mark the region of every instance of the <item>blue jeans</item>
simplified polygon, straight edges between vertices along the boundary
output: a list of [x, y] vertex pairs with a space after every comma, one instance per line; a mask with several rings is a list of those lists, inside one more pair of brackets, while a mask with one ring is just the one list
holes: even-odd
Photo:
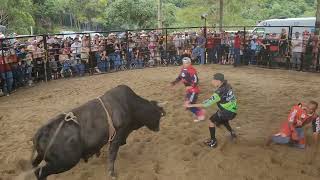
[[234, 64], [236, 65], [240, 65], [240, 48], [234, 48], [234, 56], [235, 60]]
[[32, 71], [33, 67], [31, 66], [27, 66], [26, 69], [25, 75], [26, 81], [31, 80], [32, 80]]
[[103, 60], [98, 60], [97, 62], [97, 66], [99, 70], [103, 72], [107, 72], [109, 67], [109, 63], [107, 61]]
[[13, 81], [13, 75], [11, 71], [3, 73], [1, 73], [2, 80], [3, 78], [4, 80], [3, 93], [6, 95], [10, 93], [12, 91]]
[[200, 58], [201, 56], [200, 64], [205, 64], [205, 48], [199, 48], [200, 50]]
[[110, 61], [110, 69], [114, 69], [115, 68], [116, 54], [114, 53], [110, 53], [108, 56], [108, 57]]
[[251, 48], [250, 53], [250, 57], [251, 55], [250, 60], [250, 64], [256, 64], [256, 58], [255, 53], [256, 55], [256, 50], [252, 50]]
[[81, 63], [82, 64], [76, 64], [74, 67], [75, 71], [77, 74], [78, 75], [83, 76], [85, 72], [85, 65]]
[[144, 61], [141, 59], [137, 59], [136, 62], [137, 68], [143, 68], [144, 64]]
[[[290, 137], [274, 136], [273, 135], [272, 140], [273, 142], [277, 144], [289, 144], [291, 141]], [[299, 139], [304, 138], [304, 133], [303, 128], [295, 128], [297, 134]], [[295, 142], [293, 142], [293, 146], [299, 148], [303, 149], [304, 147], [305, 149], [305, 145], [304, 144], [300, 144]]]
[[119, 53], [115, 53], [114, 66], [115, 69], [121, 68], [119, 67], [123, 64], [122, 63], [121, 57]]
[[133, 51], [128, 51], [127, 56], [127, 60], [129, 61], [133, 61], [134, 59], [134, 55]]
[[214, 63], [215, 61], [215, 59], [214, 48], [209, 48], [207, 49], [208, 55], [208, 61], [207, 59], [208, 63]]
[[220, 45], [216, 45], [213, 50], [214, 63], [217, 63], [215, 64], [219, 63], [220, 59], [219, 60], [220, 49]]

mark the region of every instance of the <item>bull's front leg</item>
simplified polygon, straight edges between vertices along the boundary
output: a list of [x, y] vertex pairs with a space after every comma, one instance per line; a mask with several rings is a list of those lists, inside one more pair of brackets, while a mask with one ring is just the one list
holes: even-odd
[[110, 175], [112, 179], [116, 179], [116, 177], [114, 169], [114, 165], [117, 155], [120, 145], [120, 141], [116, 139], [115, 140], [111, 142], [109, 149], [108, 164], [108, 169], [109, 175]]

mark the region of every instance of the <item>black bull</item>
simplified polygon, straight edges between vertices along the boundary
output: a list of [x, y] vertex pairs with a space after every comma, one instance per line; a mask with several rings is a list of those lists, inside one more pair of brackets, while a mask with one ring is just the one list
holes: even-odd
[[[81, 159], [88, 160], [88, 158], [95, 154], [100, 154], [100, 149], [108, 143], [109, 133], [109, 125], [107, 119], [107, 115], [101, 103], [97, 98], [86, 103], [81, 106], [70, 111], [76, 116], [78, 124], [71, 121], [65, 122], [56, 136], [51, 146], [47, 149], [48, 145], [52, 139], [59, 125], [65, 118], [64, 114], [59, 115], [49, 121], [49, 123], [41, 127], [35, 135], [33, 140], [34, 148], [37, 152], [37, 156], [32, 161], [33, 168], [36, 168], [35, 173], [38, 180], [45, 180], [49, 175], [61, 173], [69, 170], [75, 166]], [[109, 175], [115, 178], [114, 168], [114, 164], [120, 146], [126, 144], [126, 139], [131, 132], [145, 126], [154, 131], [159, 131], [161, 117], [165, 115], [164, 109], [158, 105], [156, 101], [149, 101], [137, 95], [127, 86], [121, 85], [105, 93], [101, 98], [102, 102], [110, 105], [109, 107], [114, 127], [116, 130], [116, 134], [109, 147], [108, 164]], [[38, 167], [42, 160], [46, 162], [43, 167]]]

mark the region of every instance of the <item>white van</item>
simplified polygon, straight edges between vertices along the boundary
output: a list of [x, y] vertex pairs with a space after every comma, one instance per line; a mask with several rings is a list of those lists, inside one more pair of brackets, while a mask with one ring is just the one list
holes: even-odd
[[[308, 17], [304, 18], [295, 18], [275, 19], [271, 19], [263, 21], [259, 23], [258, 23], [256, 28], [254, 28], [253, 33], [265, 35], [266, 34], [270, 34], [274, 33], [279, 34], [281, 33], [282, 29], [286, 29], [286, 30], [289, 34], [289, 27], [291, 27], [292, 27], [292, 35], [296, 32], [298, 32], [302, 33], [306, 30], [309, 32], [314, 32], [316, 19], [315, 17]], [[291, 26], [309, 26], [307, 27], [293, 27]], [[278, 27], [267, 27], [269, 26], [280, 26]], [[284, 27], [279, 27], [282, 26]]]

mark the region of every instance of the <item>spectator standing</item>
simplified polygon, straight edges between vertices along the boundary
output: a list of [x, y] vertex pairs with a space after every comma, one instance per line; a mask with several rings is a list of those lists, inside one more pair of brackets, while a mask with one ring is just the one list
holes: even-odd
[[136, 45], [134, 41], [133, 40], [131, 35], [129, 35], [128, 44], [128, 59], [130, 62], [134, 60], [134, 51], [136, 47]]
[[81, 52], [81, 61], [85, 62], [86, 65], [89, 61], [90, 44], [90, 42], [89, 38], [90, 38], [89, 34], [85, 34], [83, 37], [82, 41]]
[[267, 33], [265, 37], [260, 44], [261, 48], [262, 47], [260, 52], [262, 64], [265, 65], [267, 65], [268, 64], [270, 60], [269, 61], [270, 57], [270, 44], [271, 42], [269, 33], [268, 35]]
[[230, 36], [228, 32], [225, 32], [224, 39], [225, 44], [224, 47], [224, 59], [222, 63], [223, 64], [231, 64], [229, 63], [230, 49], [231, 43]]
[[292, 68], [300, 70], [301, 66], [301, 57], [303, 50], [303, 44], [302, 39], [299, 32], [295, 32], [295, 38], [294, 36], [291, 42], [292, 48], [292, 55], [291, 62]]
[[200, 64], [205, 64], [205, 52], [206, 38], [204, 36], [204, 32], [202, 32], [202, 29], [200, 33], [197, 37], [196, 39], [196, 43], [198, 50], [199, 48], [200, 58]]
[[179, 33], [176, 33], [175, 37], [173, 39], [176, 52], [176, 57], [174, 58], [178, 61], [180, 61], [181, 57], [182, 42], [181, 35], [180, 37]]
[[250, 43], [250, 56], [251, 56], [249, 64], [256, 64], [257, 60], [256, 59], [256, 55], [258, 44], [256, 37], [253, 37]]
[[82, 45], [77, 36], [74, 40], [73, 44], [71, 46], [71, 51], [72, 55], [71, 62], [72, 67], [75, 71], [77, 75], [82, 76], [84, 73], [85, 69], [85, 65], [81, 58], [82, 49]]
[[208, 63], [213, 63], [215, 58], [214, 57], [214, 44], [215, 46], [214, 41], [213, 35], [214, 34], [210, 33], [208, 35], [206, 49], [207, 47], [208, 57]]
[[78, 38], [74, 39], [74, 41], [71, 46], [71, 52], [74, 59], [79, 58], [80, 60], [81, 56], [81, 43], [80, 43]]
[[235, 35], [234, 40], [234, 61], [235, 59], [234, 65], [235, 67], [240, 65], [240, 55], [241, 39], [238, 31]]
[[214, 39], [214, 58], [215, 58], [214, 60], [216, 64], [221, 63], [222, 52], [221, 35], [219, 34], [215, 34]]
[[313, 37], [310, 33], [310, 38], [309, 36], [307, 41], [306, 41], [304, 57], [303, 64], [303, 70], [307, 70], [307, 71], [309, 70], [311, 65], [312, 65], [312, 54], [313, 50], [312, 41]]
[[4, 95], [9, 96], [9, 95], [12, 91], [13, 80], [13, 76], [10, 65], [9, 64], [6, 60], [6, 56], [4, 60], [2, 56], [0, 56], [0, 72], [1, 78], [3, 82], [1, 83], [3, 84], [2, 88]]
[[286, 30], [287, 29], [282, 29], [282, 31], [280, 35], [280, 40], [279, 44], [280, 56], [282, 56], [283, 57], [289, 55], [287, 54], [288, 50], [288, 36]]
[[276, 59], [274, 59], [278, 56], [279, 52], [279, 38], [276, 33], [273, 33], [271, 38], [270, 39], [270, 56], [268, 64], [269, 67], [272, 67]]
[[312, 58], [314, 69], [318, 69], [317, 68], [319, 64], [318, 60], [319, 44], [319, 36], [314, 34], [314, 36], [312, 38]]

